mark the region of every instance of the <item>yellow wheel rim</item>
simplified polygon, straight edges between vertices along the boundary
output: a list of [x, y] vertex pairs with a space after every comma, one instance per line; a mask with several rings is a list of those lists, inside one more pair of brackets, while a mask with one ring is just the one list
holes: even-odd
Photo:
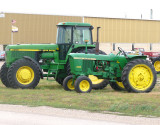
[[72, 83], [73, 79], [70, 79], [67, 84], [67, 85], [70, 90], [74, 90], [74, 88], [75, 90], [74, 85], [72, 85]]
[[125, 88], [122, 82], [120, 82], [116, 81], [116, 84], [121, 88], [125, 89]]
[[157, 72], [159, 72], [160, 70], [160, 61], [156, 61], [154, 64], [154, 67]]
[[138, 90], [145, 90], [150, 87], [153, 81], [153, 74], [150, 68], [151, 67], [146, 66], [148, 65], [141, 64], [137, 64], [139, 65], [135, 65], [131, 70], [129, 74], [129, 81], [133, 88], [137, 89]]
[[27, 66], [22, 66], [24, 67], [21, 67], [17, 70], [16, 77], [19, 83], [24, 85], [28, 85], [29, 84], [33, 81], [34, 77], [34, 73], [33, 69]]
[[86, 80], [82, 80], [79, 85], [81, 91], [85, 92], [89, 90], [90, 86], [89, 82]]
[[88, 76], [89, 78], [92, 82], [92, 84], [98, 84], [104, 81], [104, 79], [97, 79], [99, 78], [93, 75], [90, 75]]

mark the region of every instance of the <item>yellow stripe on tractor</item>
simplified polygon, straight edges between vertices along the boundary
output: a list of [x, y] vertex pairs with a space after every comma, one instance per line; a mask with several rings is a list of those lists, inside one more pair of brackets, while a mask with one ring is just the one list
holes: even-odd
[[10, 49], [10, 51], [51, 51], [49, 52], [53, 51], [57, 51], [55, 50], [46, 50], [34, 49]]

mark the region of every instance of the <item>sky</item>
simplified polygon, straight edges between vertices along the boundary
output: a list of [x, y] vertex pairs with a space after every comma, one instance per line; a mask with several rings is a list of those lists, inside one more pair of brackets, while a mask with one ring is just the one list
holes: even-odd
[[153, 19], [156, 20], [160, 20], [160, 0], [0, 0], [0, 12], [7, 13], [15, 13], [36, 14], [57, 15], [82, 16], [100, 17], [119, 18], [141, 19], [141, 15], [142, 15], [142, 19], [150, 19], [150, 11], [152, 8], [153, 12]]

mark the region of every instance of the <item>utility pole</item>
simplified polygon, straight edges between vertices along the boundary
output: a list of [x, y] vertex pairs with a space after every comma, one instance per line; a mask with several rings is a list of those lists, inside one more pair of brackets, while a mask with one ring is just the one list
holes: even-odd
[[153, 19], [153, 11], [154, 10], [150, 9], [150, 19]]

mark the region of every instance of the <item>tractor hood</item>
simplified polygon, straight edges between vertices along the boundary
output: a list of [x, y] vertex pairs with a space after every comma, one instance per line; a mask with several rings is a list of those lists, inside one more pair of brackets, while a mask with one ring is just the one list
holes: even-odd
[[[89, 60], [94, 61], [98, 60], [109, 61], [111, 66], [113, 66], [114, 68], [115, 63], [112, 62], [116, 62], [116, 65], [117, 64], [123, 69], [124, 66], [130, 61], [136, 59], [146, 59], [146, 56], [132, 55], [127, 55], [128, 58], [127, 58], [123, 55], [116, 55], [112, 53], [111, 53], [108, 55], [100, 55], [100, 54], [98, 55], [92, 54], [76, 53], [70, 53], [69, 56], [69, 58], [71, 65], [75, 65], [74, 64], [75, 61], [78, 65], [80, 61], [81, 63], [81, 60]], [[76, 61], [77, 60], [79, 61]]]
[[120, 63], [118, 64], [122, 66], [120, 67], [123, 67], [130, 61], [134, 59], [146, 59], [147, 56], [131, 55], [127, 55], [128, 58], [127, 58], [123, 55], [116, 55], [112, 53], [111, 53], [107, 55], [103, 55], [99, 54], [99, 55], [92, 54], [76, 53], [71, 53], [70, 52], [69, 57], [72, 61], [73, 59], [76, 60], [74, 59], [83, 60], [102, 60], [107, 61]]
[[77, 53], [70, 53], [69, 56], [74, 59], [88, 60], [106, 60], [107, 55], [99, 55], [91, 54]]
[[58, 45], [54, 44], [22, 44], [18, 45], [8, 45], [5, 49], [5, 51], [54, 51], [59, 50]]
[[[94, 54], [90, 54], [78, 53], [71, 53], [68, 55], [74, 59], [90, 60], [101, 60], [112, 61], [124, 59], [127, 60], [125, 56], [123, 55], [116, 55], [112, 53], [111, 53], [108, 55], [103, 55], [99, 54], [99, 55]], [[128, 59], [129, 60], [134, 59], [132, 58], [137, 59], [139, 58], [146, 59], [147, 56], [132, 55], [127, 55]]]

